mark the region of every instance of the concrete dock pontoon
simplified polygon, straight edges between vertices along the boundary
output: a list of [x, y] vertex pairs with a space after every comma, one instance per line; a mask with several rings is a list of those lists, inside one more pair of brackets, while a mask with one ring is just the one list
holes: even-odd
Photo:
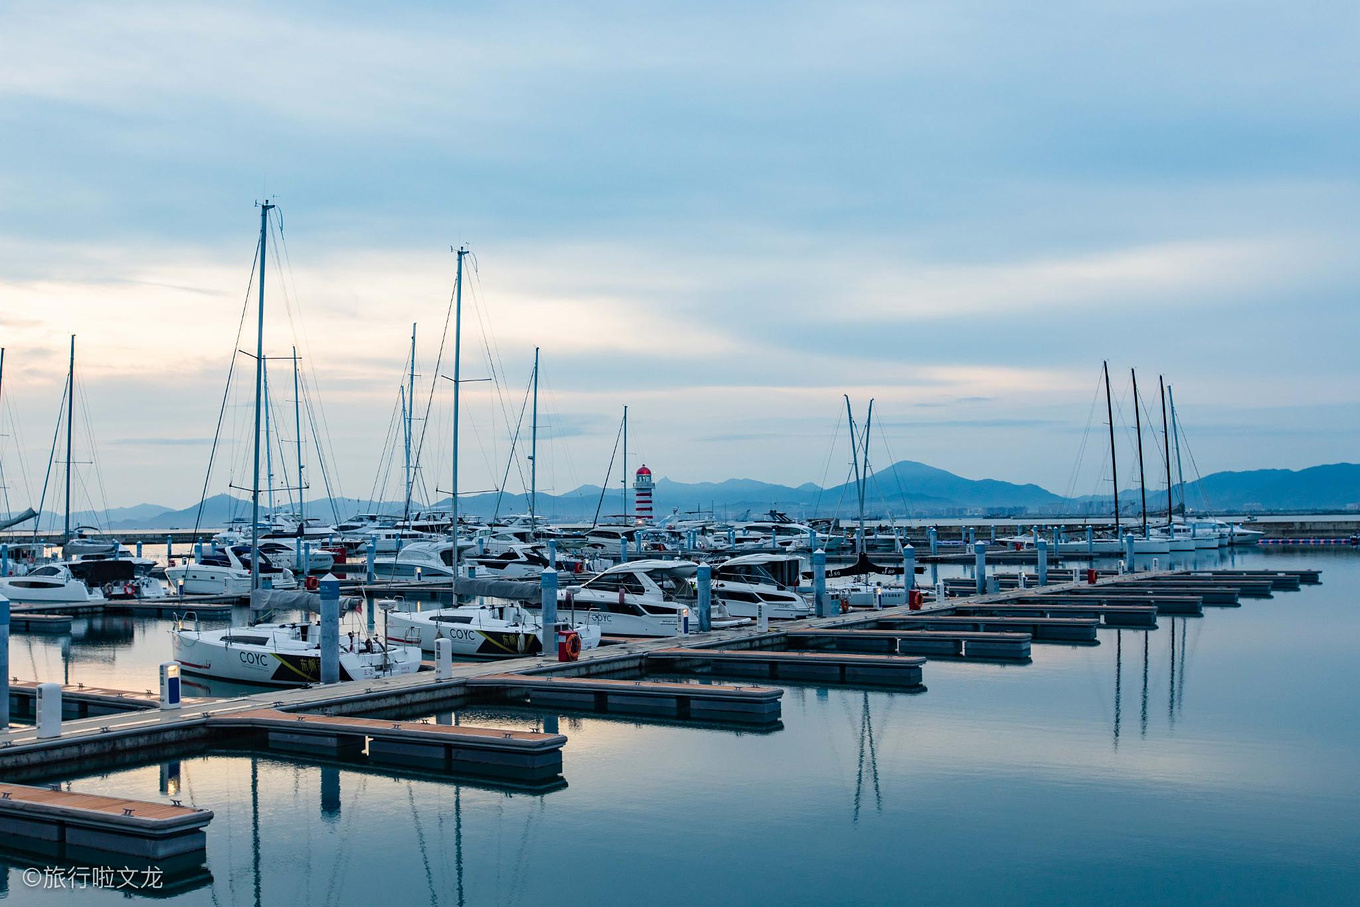
[[887, 656], [769, 650], [733, 650], [702, 648], [675, 648], [647, 653], [648, 669], [670, 672], [702, 670], [721, 675], [886, 686], [908, 689], [922, 689], [922, 667], [926, 660], [921, 657]]
[[772, 723], [780, 719], [782, 690], [768, 687], [675, 683], [578, 677], [556, 677], [551, 675], [496, 674], [468, 679], [468, 688], [498, 695], [525, 696], [533, 706], [572, 708], [623, 713], [685, 717], [708, 720]]
[[791, 647], [830, 648], [849, 651], [1006, 660], [1030, 660], [1031, 637], [1029, 633], [1003, 632], [976, 632], [920, 630], [858, 629], [819, 629], [815, 630], [788, 630], [786, 634]]
[[994, 603], [960, 603], [948, 605], [953, 614], [972, 616], [984, 615], [989, 616], [1090, 618], [1101, 619], [1105, 626], [1127, 628], [1156, 628], [1158, 609], [1151, 605], [1142, 604], [1128, 605], [1111, 605], [1093, 602], [1089, 604], [1062, 599], [1056, 602], [1049, 602], [1027, 598], [1018, 598]]
[[1033, 642], [1098, 642], [1097, 631], [1100, 621], [1094, 618], [1052, 617], [974, 616], [928, 614], [924, 615], [885, 618], [873, 621], [872, 628], [897, 630], [930, 629], [981, 632], [1013, 632], [1030, 633]]
[[213, 818], [212, 811], [158, 803], [4, 783], [0, 785], [0, 833], [56, 846], [82, 849], [154, 859], [172, 857], [204, 850], [207, 841], [203, 829]]

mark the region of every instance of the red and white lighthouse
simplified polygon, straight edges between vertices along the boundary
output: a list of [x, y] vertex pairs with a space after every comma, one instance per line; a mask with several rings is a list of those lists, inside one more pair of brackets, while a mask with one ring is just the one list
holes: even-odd
[[652, 498], [653, 486], [652, 471], [642, 464], [637, 470], [635, 476], [635, 508], [636, 518], [639, 523], [651, 523], [653, 518], [653, 507]]

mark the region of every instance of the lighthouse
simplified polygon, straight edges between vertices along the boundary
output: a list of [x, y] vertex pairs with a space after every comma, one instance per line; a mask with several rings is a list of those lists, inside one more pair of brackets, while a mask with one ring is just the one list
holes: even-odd
[[641, 523], [651, 523], [653, 518], [653, 507], [652, 500], [653, 482], [651, 470], [642, 464], [637, 470], [635, 476], [635, 502], [636, 522]]

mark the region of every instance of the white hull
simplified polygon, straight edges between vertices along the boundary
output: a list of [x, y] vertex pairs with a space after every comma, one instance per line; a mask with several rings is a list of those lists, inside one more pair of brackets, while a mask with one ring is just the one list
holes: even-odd
[[[252, 628], [234, 628], [229, 631], [205, 631], [178, 630], [171, 633], [174, 658], [186, 672], [223, 680], [272, 686], [297, 686], [320, 682], [320, 647], [272, 648], [267, 645], [229, 644], [220, 640], [224, 633], [250, 634]], [[391, 649], [388, 658], [389, 669], [385, 672], [383, 653], [344, 652], [347, 641], [342, 637], [340, 659], [340, 680], [369, 680], [390, 674], [412, 674], [419, 670], [421, 658], [418, 648]]]
[[[448, 608], [422, 612], [391, 612], [387, 618], [388, 643], [395, 646], [417, 646], [424, 651], [433, 653], [437, 639], [449, 639], [454, 657], [506, 658], [543, 654], [541, 623], [535, 618], [520, 624], [494, 618], [485, 609]], [[583, 650], [599, 646], [601, 635], [599, 627], [579, 624], [573, 627], [580, 637]], [[470, 618], [467, 622], [456, 622], [450, 618]], [[555, 643], [550, 643], [549, 651], [555, 651]]]
[[233, 568], [226, 568], [197, 564], [182, 565], [166, 568], [166, 574], [172, 588], [177, 591], [182, 580], [184, 593], [192, 595], [216, 595], [244, 597], [249, 596], [251, 588], [250, 574]]
[[91, 591], [84, 583], [74, 579], [63, 581], [46, 580], [41, 577], [9, 577], [0, 579], [0, 592], [13, 603], [80, 603], [103, 600], [102, 595]]

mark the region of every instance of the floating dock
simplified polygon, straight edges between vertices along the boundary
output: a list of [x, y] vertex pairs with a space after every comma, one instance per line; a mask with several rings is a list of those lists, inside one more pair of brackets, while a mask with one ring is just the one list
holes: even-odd
[[1014, 600], [1018, 604], [1039, 604], [1053, 606], [1069, 605], [1079, 608], [1094, 606], [1109, 608], [1135, 606], [1152, 607], [1157, 613], [1180, 616], [1202, 616], [1204, 603], [1199, 595], [1191, 595], [1126, 592], [1090, 587], [1099, 591], [1084, 593], [1068, 591], [1026, 594]]
[[768, 650], [731, 650], [704, 648], [678, 648], [649, 652], [646, 657], [649, 670], [676, 672], [701, 670], [720, 675], [894, 687], [906, 689], [924, 689], [921, 671], [926, 659], [917, 657], [841, 654]]
[[1011, 660], [1030, 660], [1031, 637], [1029, 633], [1005, 632], [973, 632], [924, 630], [842, 629], [790, 630], [785, 632], [791, 647], [816, 648], [830, 648], [848, 651], [943, 657]]
[[210, 717], [208, 726], [244, 730], [263, 735], [271, 748], [331, 756], [356, 755], [366, 749], [372, 761], [413, 764], [426, 768], [440, 768], [447, 772], [497, 777], [509, 777], [530, 782], [547, 781], [562, 775], [562, 748], [568, 739], [562, 735], [451, 725], [291, 713], [273, 709], [258, 709]]
[[1127, 628], [1156, 628], [1158, 609], [1151, 605], [1142, 604], [1128, 605], [1111, 605], [1099, 603], [1073, 603], [1071, 599], [1058, 597], [1059, 602], [1049, 602], [1021, 599], [992, 603], [959, 603], [950, 605], [949, 609], [953, 614], [971, 616], [1057, 617], [1100, 619], [1105, 626]]
[[[64, 720], [150, 710], [158, 707], [158, 698], [151, 694], [92, 687], [66, 685], [62, 687], [62, 711]], [[38, 683], [31, 681], [10, 680], [9, 691], [12, 717], [32, 719], [35, 715]]]
[[930, 629], [981, 632], [1018, 632], [1031, 634], [1033, 642], [1098, 642], [1097, 631], [1101, 621], [1093, 618], [1058, 617], [973, 616], [927, 614], [923, 615], [886, 618], [875, 620], [871, 626], [881, 629], [906, 630], [923, 630]]
[[607, 712], [674, 717], [713, 721], [734, 721], [761, 724], [774, 723], [780, 719], [782, 690], [766, 687], [684, 683], [518, 674], [497, 674], [468, 680], [469, 689], [501, 696], [526, 697], [534, 707], [557, 707]]
[[77, 849], [154, 859], [169, 858], [204, 850], [206, 845], [205, 827], [213, 818], [212, 811], [187, 807], [6, 783], [0, 785], [0, 833], [50, 845], [55, 849]]

